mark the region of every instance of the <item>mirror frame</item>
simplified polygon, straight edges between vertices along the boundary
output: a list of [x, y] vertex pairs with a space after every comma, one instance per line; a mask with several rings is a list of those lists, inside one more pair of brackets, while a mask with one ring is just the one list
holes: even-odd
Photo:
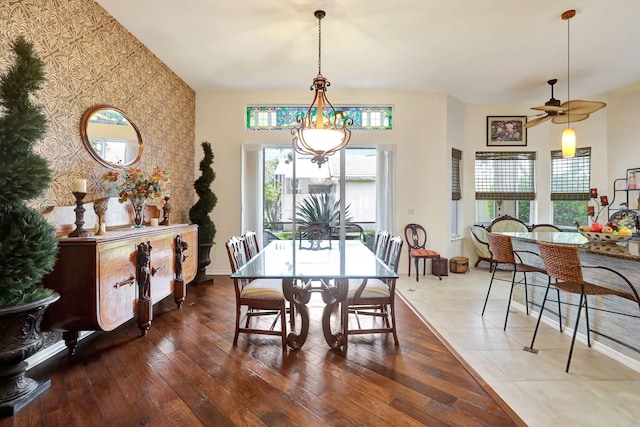
[[[113, 169], [123, 169], [131, 166], [139, 161], [142, 155], [144, 144], [139, 129], [126, 113], [119, 109], [107, 104], [99, 104], [87, 109], [83, 115], [80, 122], [80, 128], [81, 138], [87, 150], [95, 160], [104, 166]], [[136, 157], [132, 161], [125, 164], [114, 164], [102, 158], [92, 147], [87, 132], [87, 128], [90, 117], [98, 110], [114, 110], [125, 118], [135, 130], [138, 142], [138, 151]]]

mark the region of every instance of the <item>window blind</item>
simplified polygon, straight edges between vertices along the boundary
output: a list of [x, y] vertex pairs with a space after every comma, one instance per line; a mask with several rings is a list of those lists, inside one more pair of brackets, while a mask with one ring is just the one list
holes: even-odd
[[535, 190], [536, 177], [535, 173], [537, 156], [537, 152], [511, 152], [502, 151], [498, 152], [476, 152], [475, 165], [475, 200], [534, 200], [536, 195]]
[[462, 156], [462, 151], [454, 148], [452, 150], [452, 162], [451, 166], [452, 180], [452, 196], [451, 200], [461, 200], [461, 186], [460, 167]]
[[574, 157], [562, 157], [561, 150], [551, 151], [551, 201], [564, 200], [589, 200], [590, 196], [590, 170], [591, 150], [588, 146], [587, 148], [578, 148]]

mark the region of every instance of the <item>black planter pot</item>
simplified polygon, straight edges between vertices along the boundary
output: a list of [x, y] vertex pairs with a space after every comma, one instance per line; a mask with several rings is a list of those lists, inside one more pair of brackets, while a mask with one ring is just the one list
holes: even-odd
[[57, 292], [49, 297], [39, 301], [19, 306], [0, 309], [0, 416], [4, 417], [13, 415], [50, 387], [50, 380], [39, 381], [29, 378], [25, 375], [27, 366], [26, 359], [34, 354], [43, 347], [44, 341], [41, 331], [40, 325], [45, 309], [61, 297]]
[[213, 242], [209, 243], [198, 243], [198, 267], [196, 276], [192, 283], [199, 284], [207, 282], [213, 282], [213, 277], [206, 274], [206, 268], [211, 262], [210, 254], [212, 246], [216, 244]]

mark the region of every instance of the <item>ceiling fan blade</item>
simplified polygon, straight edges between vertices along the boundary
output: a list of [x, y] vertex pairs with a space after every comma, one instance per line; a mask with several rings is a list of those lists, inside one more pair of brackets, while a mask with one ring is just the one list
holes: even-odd
[[568, 107], [560, 106], [552, 106], [543, 105], [543, 106], [533, 107], [530, 109], [547, 112], [561, 112], [565, 111], [569, 108]]
[[570, 111], [571, 115], [575, 114], [579, 115], [584, 114], [588, 115], [605, 107], [607, 103], [595, 101], [573, 100], [565, 102], [561, 105], [566, 108]]
[[589, 116], [589, 114], [575, 114], [572, 112], [568, 114], [557, 115], [553, 117], [552, 122], [556, 124], [562, 124], [570, 122], [578, 122], [587, 119]]
[[527, 121], [525, 125], [525, 128], [528, 128], [533, 127], [546, 121], [552, 118], [548, 115], [545, 116], [536, 119], [530, 120], [532, 121]]

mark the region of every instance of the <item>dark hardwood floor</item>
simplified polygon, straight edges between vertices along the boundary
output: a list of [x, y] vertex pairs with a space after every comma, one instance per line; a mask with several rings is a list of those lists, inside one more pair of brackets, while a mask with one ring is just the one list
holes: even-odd
[[155, 306], [153, 323], [147, 337], [141, 337], [134, 321], [110, 333], [97, 333], [82, 341], [75, 356], [62, 353], [29, 371], [29, 377], [52, 379], [52, 387], [13, 417], [0, 419], [0, 426], [158, 426], [295, 425], [310, 426], [331, 425], [346, 426], [354, 425], [503, 426], [524, 424], [490, 389], [470, 373], [400, 298], [397, 302], [399, 345], [396, 349], [391, 336], [361, 335], [350, 338], [346, 357], [329, 349], [322, 335], [320, 320], [323, 304], [319, 295], [310, 302], [312, 320], [309, 338], [302, 350], [282, 353], [279, 337], [241, 334], [237, 348], [232, 346], [234, 326], [234, 296], [231, 279], [217, 275], [214, 285], [189, 286], [185, 307], [178, 311], [170, 297]]

